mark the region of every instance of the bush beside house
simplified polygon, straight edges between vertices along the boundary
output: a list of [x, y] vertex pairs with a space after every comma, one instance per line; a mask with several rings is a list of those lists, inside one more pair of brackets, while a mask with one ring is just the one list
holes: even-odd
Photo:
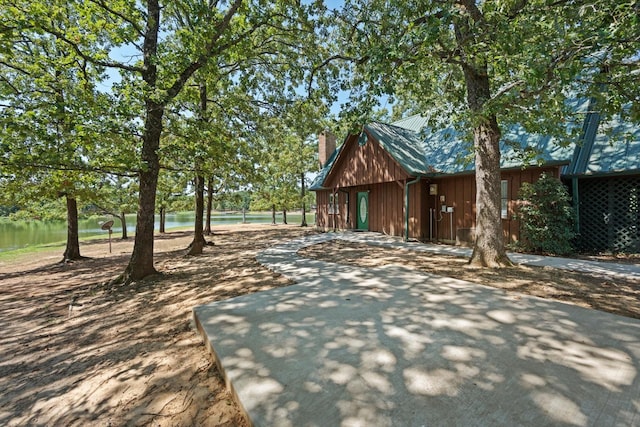
[[574, 252], [572, 242], [576, 235], [574, 228], [574, 221], [575, 215], [569, 194], [565, 186], [560, 180], [543, 173], [538, 181], [531, 183], [524, 183], [519, 192], [520, 206], [516, 215], [521, 223], [521, 239], [518, 243], [518, 248], [525, 251], [558, 255], [562, 255]]

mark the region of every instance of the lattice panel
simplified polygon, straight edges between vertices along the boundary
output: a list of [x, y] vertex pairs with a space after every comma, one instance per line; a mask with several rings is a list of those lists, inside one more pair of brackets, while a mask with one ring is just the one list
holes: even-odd
[[591, 251], [640, 252], [640, 177], [615, 177], [617, 178], [585, 179], [579, 181], [581, 249]]
[[579, 215], [580, 225], [580, 245], [582, 250], [593, 251], [600, 251], [608, 248], [608, 226], [607, 222], [610, 215], [608, 204], [608, 186], [606, 181], [594, 179], [580, 181], [579, 191], [580, 205]]

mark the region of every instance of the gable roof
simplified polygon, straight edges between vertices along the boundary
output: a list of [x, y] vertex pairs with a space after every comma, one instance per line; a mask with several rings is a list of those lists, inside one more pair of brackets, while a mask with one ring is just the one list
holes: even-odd
[[572, 162], [562, 173], [568, 176], [584, 176], [621, 173], [640, 172], [640, 126], [622, 120], [620, 116], [615, 116], [610, 120], [602, 122], [598, 112], [590, 112], [585, 121], [584, 129], [585, 133], [584, 142], [581, 146], [576, 146]]
[[329, 173], [336, 159], [345, 145], [344, 143], [339, 146], [336, 149], [332, 154], [327, 161], [325, 165], [320, 171], [313, 181], [309, 187], [309, 191], [315, 191], [324, 189], [323, 184]]
[[418, 133], [397, 126], [374, 122], [364, 127], [364, 131], [377, 141], [403, 168], [408, 174], [414, 176], [428, 173], [427, 168], [424, 141], [420, 138]]
[[[640, 171], [640, 126], [623, 121], [618, 117], [601, 124], [599, 113], [592, 111], [593, 101], [586, 99], [574, 99], [569, 102], [573, 111], [584, 115], [585, 119], [566, 124], [567, 135], [578, 126], [582, 126], [581, 143], [562, 144], [555, 138], [546, 135], [529, 133], [520, 125], [513, 125], [505, 128], [500, 144], [501, 154], [501, 169], [508, 169], [541, 164], [552, 165], [565, 165], [562, 173], [566, 176], [592, 175], [633, 171]], [[430, 130], [427, 126], [428, 118], [416, 115], [389, 124], [373, 122], [363, 127], [363, 133], [375, 139], [390, 156], [411, 176], [439, 176], [473, 172], [475, 168], [471, 141], [451, 126], [437, 131]], [[344, 144], [342, 144], [334, 153], [310, 187], [311, 190], [320, 190]]]

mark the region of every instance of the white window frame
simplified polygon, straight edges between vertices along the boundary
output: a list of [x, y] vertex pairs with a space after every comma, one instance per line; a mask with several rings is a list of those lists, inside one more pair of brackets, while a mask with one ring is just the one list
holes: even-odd
[[509, 184], [508, 180], [501, 180], [501, 219], [508, 219], [509, 203]]
[[332, 215], [339, 214], [340, 207], [339, 206], [339, 193], [334, 193], [332, 192], [329, 196], [329, 200], [328, 211], [329, 215]]

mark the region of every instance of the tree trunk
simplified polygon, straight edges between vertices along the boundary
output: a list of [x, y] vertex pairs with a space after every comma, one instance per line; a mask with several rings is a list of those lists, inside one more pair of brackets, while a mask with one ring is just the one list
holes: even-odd
[[272, 206], [272, 225], [276, 225], [276, 207], [274, 203]]
[[204, 232], [207, 236], [213, 234], [211, 227], [211, 216], [212, 212], [213, 194], [213, 189], [212, 187], [213, 183], [210, 177], [207, 184], [207, 191], [206, 214], [206, 220]]
[[[207, 242], [204, 237], [203, 231], [204, 203], [204, 185], [205, 187], [204, 177], [201, 172], [197, 172], [195, 178], [195, 213], [194, 236], [193, 240], [189, 247], [188, 255], [202, 255], [203, 249]], [[205, 126], [207, 119], [207, 86], [202, 81], [199, 85], [200, 105], [200, 115], [199, 119]], [[200, 171], [202, 161], [197, 157], [194, 164], [196, 171]]]
[[[121, 279], [125, 284], [142, 279], [150, 275], [157, 274], [153, 263], [154, 240], [154, 223], [156, 195], [159, 169], [159, 158], [157, 152], [159, 148], [162, 125], [162, 121], [164, 110], [163, 106], [152, 101], [148, 100], [146, 104], [147, 115], [145, 123], [145, 127], [141, 157], [143, 162], [147, 166], [139, 171], [139, 203], [133, 252], [129, 263]], [[161, 215], [161, 230], [164, 231], [163, 215]]]
[[202, 254], [204, 246], [207, 244], [203, 234], [204, 192], [204, 177], [200, 175], [196, 175], [195, 182], [195, 215], [194, 234], [194, 238], [189, 247], [188, 255], [198, 255]]
[[305, 195], [305, 185], [304, 172], [302, 172], [301, 175], [301, 189], [302, 211], [302, 218], [301, 227], [306, 227], [308, 226], [306, 218], [306, 208], [304, 199]]
[[[159, 161], [158, 152], [163, 125], [164, 108], [166, 104], [153, 99], [150, 95], [145, 95], [145, 119], [141, 153], [142, 167], [139, 173], [139, 202], [133, 251], [128, 265], [122, 275], [114, 281], [128, 283], [142, 279], [150, 275], [157, 274], [153, 262], [154, 240], [154, 221], [156, 196], [159, 168]], [[157, 87], [157, 51], [161, 8], [158, 0], [148, 0], [147, 5], [146, 25], [143, 46], [144, 58], [144, 69], [142, 77], [150, 93]]]
[[206, 45], [206, 53], [196, 61], [191, 63], [181, 70], [175, 70], [177, 78], [169, 88], [162, 91], [166, 94], [158, 99], [158, 41], [161, 19], [161, 8], [159, 0], [146, 0], [147, 9], [145, 17], [146, 24], [142, 48], [143, 56], [142, 78], [146, 86], [144, 90], [145, 115], [141, 155], [142, 167], [139, 173], [139, 201], [134, 248], [128, 265], [123, 274], [112, 282], [114, 283], [135, 281], [156, 273], [153, 263], [154, 231], [154, 217], [159, 167], [158, 152], [163, 125], [163, 117], [166, 104], [180, 93], [191, 76], [206, 63], [207, 59], [216, 52], [214, 47], [220, 36], [226, 29], [241, 5], [242, 0], [234, 0], [224, 16], [216, 25], [217, 36]]
[[67, 210], [67, 239], [66, 248], [64, 253], [62, 262], [82, 259], [83, 258], [80, 254], [79, 244], [78, 221], [78, 215], [76, 199], [68, 195], [65, 194]]
[[[460, 3], [469, 12], [454, 21], [455, 38], [461, 47], [461, 65], [465, 80], [467, 95], [467, 102], [475, 122], [474, 137], [476, 180], [476, 240], [469, 264], [486, 267], [498, 267], [512, 265], [506, 254], [502, 229], [500, 181], [500, 152], [499, 143], [501, 134], [495, 113], [487, 110], [485, 105], [491, 97], [489, 70], [485, 61], [480, 57], [473, 56], [473, 49], [464, 49], [468, 46], [474, 47], [476, 40], [473, 28], [483, 23], [483, 15], [473, 0], [465, 0]], [[474, 20], [473, 26], [468, 20]]]
[[478, 125], [474, 130], [475, 157], [476, 163], [476, 239], [473, 252], [470, 261], [472, 265], [487, 267], [497, 267], [513, 265], [506, 254], [502, 225], [501, 213], [500, 158], [499, 144], [500, 132], [495, 118], [489, 122]]
[[159, 214], [159, 232], [161, 233], [165, 233], [166, 212], [166, 207], [160, 207]]
[[122, 235], [121, 239], [123, 240], [127, 240], [128, 239], [127, 228], [125, 212], [123, 212], [125, 211], [121, 212], [120, 218], [122, 229]]
[[287, 210], [285, 209], [283, 209], [283, 224], [288, 224], [287, 221]]
[[307, 227], [308, 225], [306, 218], [306, 205], [304, 201], [302, 204], [302, 214], [301, 227]]

